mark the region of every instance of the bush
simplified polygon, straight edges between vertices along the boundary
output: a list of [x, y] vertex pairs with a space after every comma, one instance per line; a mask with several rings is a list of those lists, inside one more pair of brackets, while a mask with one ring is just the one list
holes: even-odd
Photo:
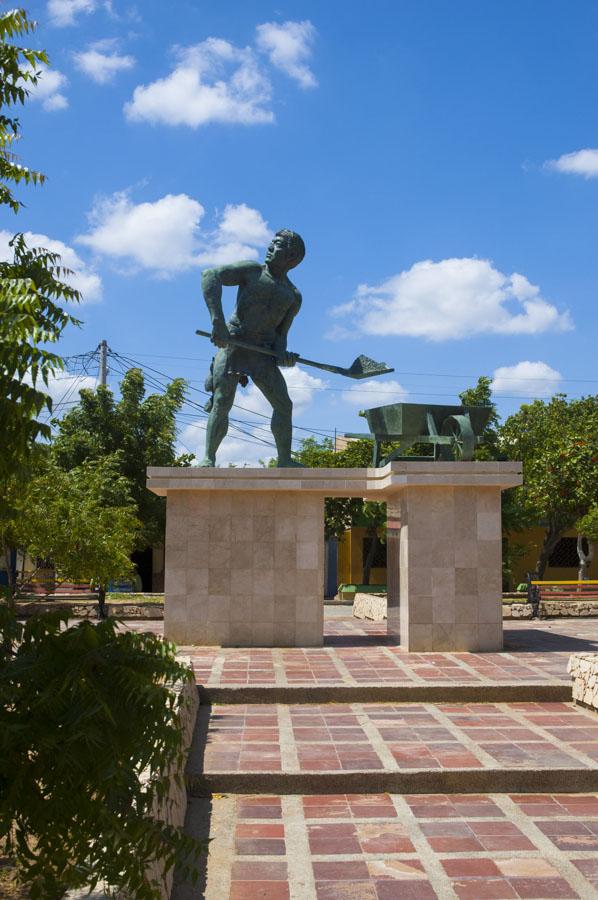
[[68, 628], [64, 612], [34, 616], [23, 627], [5, 605], [0, 608], [0, 840], [6, 839], [8, 857], [14, 861], [33, 898], [60, 898], [66, 890], [105, 883], [140, 900], [160, 898], [158, 884], [146, 875], [151, 861], [160, 860], [167, 870], [176, 862], [196, 859], [203, 847], [181, 831], [151, 817], [152, 803], [166, 794], [168, 767], [182, 773], [186, 756], [178, 716], [180, 695], [172, 691], [173, 682], [190, 679], [191, 673], [175, 660], [175, 647], [153, 635], [119, 631], [114, 618], [95, 624], [85, 621]]

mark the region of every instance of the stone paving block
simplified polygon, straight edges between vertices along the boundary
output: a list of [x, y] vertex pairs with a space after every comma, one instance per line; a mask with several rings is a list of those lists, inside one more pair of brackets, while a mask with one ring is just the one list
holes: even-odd
[[[567, 703], [529, 703], [434, 704], [430, 703], [358, 703], [274, 705], [245, 704], [201, 706], [195, 745], [190, 756], [188, 771], [198, 784], [221, 791], [236, 790], [237, 776], [262, 773], [274, 792], [286, 790], [285, 783], [306, 788], [329, 774], [354, 773], [360, 786], [375, 785], [378, 774], [404, 773], [408, 783], [419, 783], [419, 772], [445, 774], [455, 789], [483, 783], [498, 789], [518, 769], [530, 780], [541, 770], [549, 780], [555, 770], [581, 774], [585, 769], [591, 779], [598, 753], [598, 720], [594, 713]], [[475, 781], [475, 773], [488, 773], [486, 782]]]
[[[297, 898], [301, 900], [397, 900], [513, 898], [593, 898], [598, 887], [598, 856], [592, 846], [586, 850], [553, 841], [552, 836], [578, 833], [576, 811], [580, 806], [589, 810], [582, 823], [590, 834], [598, 831], [598, 794], [481, 795], [334, 795], [282, 796], [266, 795], [213, 798], [204, 831], [195, 834], [211, 834], [205, 893], [206, 900], [238, 900], [242, 898]], [[189, 900], [200, 895], [177, 880], [172, 900]], [[193, 808], [210, 800], [194, 800], [187, 822], [194, 823]]]
[[[598, 645], [598, 620], [505, 622], [505, 651], [498, 653], [408, 653], [398, 647], [387, 637], [385, 624], [356, 620], [351, 617], [336, 617], [325, 621], [325, 639], [323, 648], [232, 648], [188, 646], [180, 649], [193, 660], [199, 683], [209, 688], [276, 686], [281, 687], [359, 687], [447, 685], [510, 686], [572, 684], [567, 667], [572, 652], [584, 646], [592, 649]], [[164, 624], [159, 621], [129, 621], [123, 627], [162, 634]], [[218, 622], [210, 627], [217, 630]]]

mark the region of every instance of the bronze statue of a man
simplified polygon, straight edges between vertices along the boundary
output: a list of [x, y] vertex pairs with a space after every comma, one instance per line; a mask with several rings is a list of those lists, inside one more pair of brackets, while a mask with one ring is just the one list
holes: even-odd
[[[200, 466], [214, 466], [218, 449], [228, 430], [230, 410], [234, 402], [237, 385], [251, 379], [273, 407], [271, 428], [277, 449], [279, 467], [297, 466], [291, 458], [292, 424], [292, 404], [285, 381], [278, 366], [294, 366], [298, 355], [287, 352], [287, 336], [291, 325], [301, 306], [301, 295], [286, 274], [301, 262], [305, 254], [304, 242], [297, 233], [285, 229], [276, 233], [268, 248], [263, 265], [253, 261], [245, 261], [205, 270], [202, 275], [202, 290], [212, 321], [212, 342], [220, 348], [214, 359], [206, 386], [213, 394], [207, 428], [205, 457]], [[222, 308], [222, 286], [238, 286], [235, 310], [227, 325]], [[230, 338], [275, 351], [276, 357], [227, 344]]]

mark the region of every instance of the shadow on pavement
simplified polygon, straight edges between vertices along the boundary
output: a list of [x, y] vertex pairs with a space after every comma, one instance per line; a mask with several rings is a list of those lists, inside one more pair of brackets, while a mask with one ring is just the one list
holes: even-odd
[[585, 638], [561, 633], [556, 631], [541, 629], [528, 628], [504, 630], [504, 651], [531, 652], [529, 653], [569, 652], [575, 653], [594, 652], [598, 651], [598, 638], [590, 637]]

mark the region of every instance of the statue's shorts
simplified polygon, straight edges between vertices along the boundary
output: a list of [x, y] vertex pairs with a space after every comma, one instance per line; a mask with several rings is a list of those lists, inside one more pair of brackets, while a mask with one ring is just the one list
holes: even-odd
[[214, 389], [224, 383], [241, 383], [244, 387], [250, 378], [258, 384], [265, 379], [270, 380], [279, 372], [275, 358], [240, 348], [223, 348], [218, 351], [213, 361], [212, 377]]
[[[238, 384], [246, 386], [250, 378], [275, 409], [289, 414], [292, 407], [286, 383], [274, 357], [241, 348], [221, 348], [212, 361], [209, 375], [205, 383], [205, 389], [213, 395], [218, 390], [222, 392], [232, 401]], [[210, 398], [203, 409], [209, 412], [212, 408], [214, 399]], [[271, 350], [271, 343], [260, 342], [261, 346]], [[242, 339], [249, 340], [244, 334]]]

